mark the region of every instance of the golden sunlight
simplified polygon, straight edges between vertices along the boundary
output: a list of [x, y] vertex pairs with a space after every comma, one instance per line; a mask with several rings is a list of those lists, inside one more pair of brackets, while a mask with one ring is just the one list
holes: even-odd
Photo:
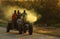
[[26, 15], [26, 20], [32, 23], [33, 22], [37, 21], [37, 17], [38, 18], [36, 14], [37, 13], [33, 11], [35, 10], [29, 10], [17, 7], [18, 6], [11, 7], [13, 6], [10, 6], [5, 9], [7, 10], [4, 9], [5, 14], [4, 12], [5, 16], [5, 18], [9, 20], [10, 18], [11, 20], [12, 15], [14, 12], [15, 9], [16, 11], [19, 10], [22, 14], [23, 10], [26, 10], [27, 16]]

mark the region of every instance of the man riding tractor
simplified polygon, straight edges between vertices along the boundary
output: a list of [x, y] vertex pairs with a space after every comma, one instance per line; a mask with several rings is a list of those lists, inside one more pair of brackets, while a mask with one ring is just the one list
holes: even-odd
[[28, 21], [26, 21], [26, 18], [27, 14], [25, 10], [24, 11], [22, 14], [23, 26], [23, 31], [25, 34], [27, 30], [28, 31], [30, 36], [31, 34], [32, 36], [33, 28], [32, 24]]
[[[20, 35], [21, 31], [19, 30], [22, 28], [18, 26], [17, 21], [18, 20], [17, 17], [16, 10], [14, 10], [14, 14], [12, 16], [12, 21], [11, 19], [8, 23], [7, 30], [7, 32], [11, 32], [9, 31], [11, 30], [15, 29], [13, 30], [18, 30]], [[20, 17], [19, 16], [19, 18], [20, 18]]]
[[[8, 22], [7, 31], [8, 32], [10, 32], [11, 29], [14, 29], [19, 31], [19, 34], [26, 33], [27, 30], [29, 33], [29, 35], [32, 35], [33, 29], [32, 24], [30, 22], [26, 21], [26, 13], [24, 9], [24, 12], [21, 16], [20, 18], [19, 16], [18, 19], [16, 19], [14, 17], [18, 17], [16, 16], [16, 11], [13, 12], [15, 12], [13, 17], [14, 18], [14, 20], [12, 22]], [[18, 12], [19, 12], [19, 11], [18, 10]]]

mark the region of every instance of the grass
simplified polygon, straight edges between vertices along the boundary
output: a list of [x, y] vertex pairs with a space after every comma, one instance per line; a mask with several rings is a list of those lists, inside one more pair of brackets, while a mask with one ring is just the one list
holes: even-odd
[[0, 23], [0, 27], [6, 27], [7, 25], [7, 21], [1, 21]]
[[60, 28], [55, 28], [49, 27], [51, 28], [47, 27], [48, 28], [44, 27], [39, 27], [38, 30], [37, 28], [35, 32], [41, 34], [50, 35], [60, 37]]

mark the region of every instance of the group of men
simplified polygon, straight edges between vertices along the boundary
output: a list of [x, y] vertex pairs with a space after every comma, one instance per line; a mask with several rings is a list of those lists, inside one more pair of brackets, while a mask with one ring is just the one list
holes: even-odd
[[12, 16], [12, 23], [10, 20], [7, 27], [7, 32], [9, 32], [11, 28], [12, 29], [19, 30], [19, 34], [26, 33], [27, 29], [29, 33], [29, 35], [32, 35], [33, 29], [32, 24], [28, 21], [26, 21], [26, 18], [27, 14], [25, 10], [24, 9], [23, 13], [19, 12], [19, 9], [16, 14], [16, 10], [14, 10], [14, 12]]
[[23, 22], [23, 25], [26, 20], [26, 16], [27, 14], [25, 10], [24, 10], [22, 14], [21, 13], [20, 11], [19, 13], [19, 9], [16, 14], [16, 10], [14, 10], [14, 14], [12, 16], [12, 21], [15, 27], [17, 23], [18, 24], [22, 24]]

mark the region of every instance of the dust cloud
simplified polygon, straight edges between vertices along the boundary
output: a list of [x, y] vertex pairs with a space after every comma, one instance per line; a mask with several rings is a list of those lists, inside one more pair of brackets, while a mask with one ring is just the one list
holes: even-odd
[[36, 22], [34, 21], [38, 21], [37, 20], [40, 15], [36, 15], [38, 14], [33, 10], [35, 9], [30, 10], [24, 9], [26, 8], [21, 8], [17, 6], [8, 6], [3, 9], [4, 13], [6, 19], [11, 20], [12, 19], [12, 15], [14, 12], [15, 9], [17, 11], [18, 9], [21, 13], [22, 14], [24, 10], [26, 10], [27, 16], [26, 15], [26, 20], [30, 22], [31, 23]]

